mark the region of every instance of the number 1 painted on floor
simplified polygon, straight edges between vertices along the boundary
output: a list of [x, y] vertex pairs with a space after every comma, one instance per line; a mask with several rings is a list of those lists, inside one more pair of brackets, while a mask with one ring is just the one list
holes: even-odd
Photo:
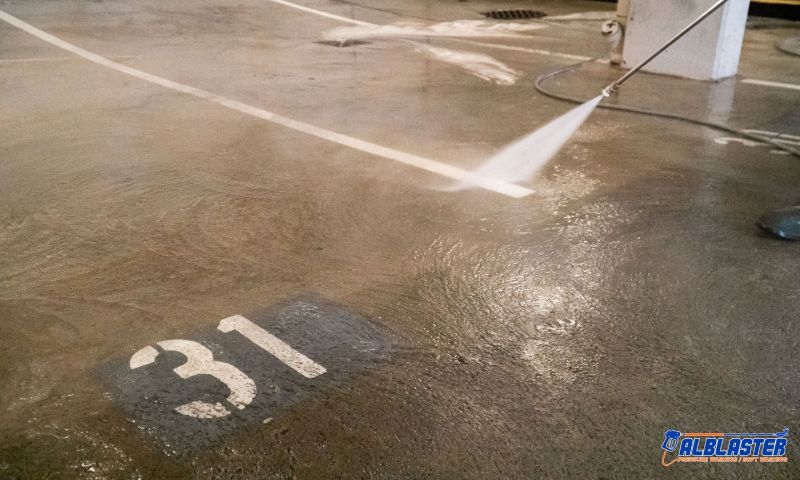
[[252, 342], [271, 354], [296, 371], [307, 378], [313, 378], [326, 372], [325, 368], [313, 361], [284, 342], [241, 315], [235, 315], [221, 320], [217, 330], [227, 333], [235, 330]]

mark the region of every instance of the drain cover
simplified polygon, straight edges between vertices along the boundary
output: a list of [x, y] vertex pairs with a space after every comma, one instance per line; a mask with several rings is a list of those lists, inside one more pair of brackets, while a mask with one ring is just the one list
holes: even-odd
[[315, 42], [315, 43], [323, 45], [335, 47], [340, 48], [361, 45], [369, 44], [370, 42], [363, 41], [359, 40], [352, 40], [348, 39], [348, 40], [339, 41], [335, 40], [331, 40], [319, 41]]
[[541, 11], [512, 9], [514, 10], [494, 10], [481, 13], [486, 17], [497, 19], [530, 19], [543, 17], [547, 14]]

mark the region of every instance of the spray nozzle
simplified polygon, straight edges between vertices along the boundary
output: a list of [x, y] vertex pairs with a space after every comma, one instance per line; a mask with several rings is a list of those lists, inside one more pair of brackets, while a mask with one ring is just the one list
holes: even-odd
[[616, 94], [619, 87], [618, 83], [614, 82], [606, 87], [602, 92], [602, 95], [607, 98], [611, 96]]

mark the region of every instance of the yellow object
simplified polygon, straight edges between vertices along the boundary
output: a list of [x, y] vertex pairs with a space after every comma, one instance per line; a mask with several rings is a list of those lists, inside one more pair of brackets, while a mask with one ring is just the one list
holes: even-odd
[[753, 0], [755, 1], [752, 3], [770, 4], [789, 5], [796, 6], [800, 6], [800, 0]]

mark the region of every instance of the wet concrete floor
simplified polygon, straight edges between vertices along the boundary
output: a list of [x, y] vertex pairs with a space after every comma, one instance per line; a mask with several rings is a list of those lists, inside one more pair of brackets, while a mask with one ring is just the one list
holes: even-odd
[[[710, 129], [646, 116], [598, 110], [541, 176], [522, 185], [534, 192], [519, 199], [489, 190], [442, 191], [453, 179], [274, 123], [92, 63], [0, 21], [0, 432], [0, 478], [734, 478], [799, 478], [797, 392], [800, 388], [799, 245], [767, 238], [753, 224], [762, 211], [799, 201], [800, 160]], [[535, 77], [583, 58], [608, 56], [599, 21], [551, 22], [521, 38], [419, 39], [425, 45], [487, 55], [520, 74], [514, 85], [498, 85], [395, 39], [375, 38], [342, 49], [316, 43], [343, 21], [264, 0], [136, 1], [4, 0], [0, 10], [79, 47], [126, 66], [347, 136], [469, 170], [502, 146], [571, 108], [534, 92]], [[800, 140], [799, 90], [747, 83], [748, 79], [800, 84], [800, 60], [774, 48], [799, 32], [795, 23], [764, 21], [747, 31], [739, 77], [713, 84], [643, 74], [628, 83], [614, 102], [766, 131], [789, 142]], [[532, 8], [556, 15], [611, 9], [611, 4], [585, 1], [422, 2], [304, 0], [306, 7], [379, 25], [477, 20], [490, 8]], [[661, 466], [661, 443], [665, 431], [790, 431], [787, 464]], [[555, 92], [589, 99], [620, 72], [597, 61], [547, 84]], [[247, 318], [232, 329], [219, 322], [238, 313]], [[179, 349], [198, 356], [177, 374], [186, 357]]]

